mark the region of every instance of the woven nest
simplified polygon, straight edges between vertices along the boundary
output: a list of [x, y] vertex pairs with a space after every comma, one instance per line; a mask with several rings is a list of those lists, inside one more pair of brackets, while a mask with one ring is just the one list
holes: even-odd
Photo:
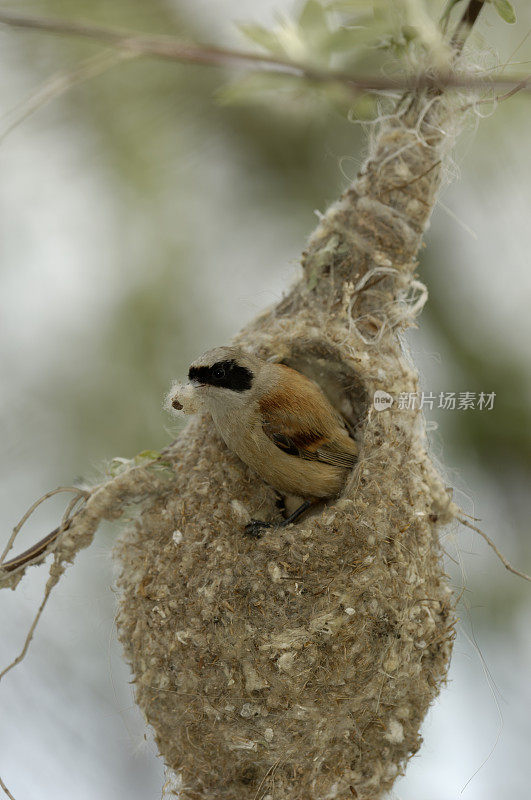
[[[399, 337], [423, 305], [424, 290], [415, 277], [415, 257], [441, 181], [441, 158], [449, 140], [442, 132], [450, 116], [445, 100], [406, 103], [382, 125], [361, 175], [321, 220], [302, 257], [303, 277], [285, 298], [237, 337], [238, 344], [261, 356], [277, 359], [315, 378], [349, 423], [360, 445], [360, 459], [341, 495], [295, 526], [270, 531], [259, 541], [244, 538], [241, 530], [250, 516], [269, 520], [278, 514], [276, 493], [227, 450], [208, 417], [194, 418], [170, 451], [173, 473], [170, 492], [146, 502], [139, 521], [127, 531], [116, 549], [120, 565], [119, 634], [133, 672], [137, 700], [153, 730], [166, 765], [180, 775], [180, 797], [210, 800], [313, 800], [381, 797], [420, 746], [419, 726], [446, 676], [453, 637], [452, 599], [440, 559], [439, 528], [452, 518], [454, 506], [426, 451], [424, 419], [419, 411], [397, 407], [398, 395], [418, 390], [418, 375], [405, 354]], [[378, 412], [372, 400], [379, 389], [396, 399], [391, 407]]]

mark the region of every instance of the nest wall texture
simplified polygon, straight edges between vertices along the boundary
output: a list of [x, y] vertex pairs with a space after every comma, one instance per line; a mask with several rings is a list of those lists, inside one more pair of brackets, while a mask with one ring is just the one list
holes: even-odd
[[[208, 417], [195, 418], [168, 452], [173, 471], [169, 491], [145, 501], [143, 514], [116, 546], [120, 567], [119, 634], [132, 667], [137, 700], [152, 728], [165, 763], [182, 776], [181, 798], [288, 800], [380, 798], [420, 746], [419, 727], [447, 672], [453, 636], [452, 596], [440, 560], [439, 529], [453, 518], [455, 507], [427, 454], [423, 417], [419, 411], [397, 408], [397, 395], [418, 390], [418, 376], [402, 349], [400, 334], [422, 307], [423, 288], [415, 278], [415, 258], [439, 188], [443, 158], [451, 137], [443, 132], [452, 116], [446, 99], [404, 99], [397, 113], [382, 123], [360, 176], [321, 220], [303, 255], [303, 278], [275, 308], [267, 311], [237, 337], [237, 343], [262, 356], [276, 358], [315, 377], [350, 423], [360, 444], [360, 458], [341, 496], [294, 526], [268, 531], [260, 541], [244, 538], [242, 528], [250, 516], [269, 520], [277, 515], [276, 494], [225, 448]], [[390, 392], [396, 403], [382, 412], [371, 403], [376, 390]]]

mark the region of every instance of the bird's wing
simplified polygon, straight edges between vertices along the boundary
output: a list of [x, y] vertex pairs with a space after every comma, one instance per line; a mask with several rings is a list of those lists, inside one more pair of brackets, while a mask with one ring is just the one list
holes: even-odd
[[352, 468], [358, 460], [358, 448], [355, 442], [348, 435], [339, 439], [330, 440], [317, 448], [316, 453], [319, 460], [332, 465], [341, 467]]
[[301, 374], [283, 365], [278, 366], [286, 372], [279, 371], [280, 379], [274, 391], [268, 393], [259, 404], [263, 431], [279, 448], [288, 454], [311, 460], [316, 460], [336, 466], [350, 468], [356, 463], [358, 449], [354, 440], [349, 436], [342, 419], [333, 408], [317, 385]]

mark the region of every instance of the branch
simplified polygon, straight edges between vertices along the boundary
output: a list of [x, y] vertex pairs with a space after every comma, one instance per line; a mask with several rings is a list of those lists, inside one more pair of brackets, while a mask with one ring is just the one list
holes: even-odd
[[481, 529], [469, 522], [463, 517], [458, 515], [457, 518], [461, 524], [469, 528], [479, 534], [493, 550], [506, 569], [516, 575], [530, 582], [531, 582], [531, 576], [524, 572], [518, 570], [512, 566], [499, 550], [493, 541]]
[[10, 800], [15, 800], [15, 799], [3, 781], [1, 777], [0, 778], [0, 787], [4, 792], [9, 799]]
[[[32, 504], [15, 527], [9, 540], [0, 557], [0, 571], [10, 572], [40, 556], [44, 553], [48, 553], [60, 534], [69, 529], [73, 518], [72, 511], [82, 498], [85, 502], [89, 499], [91, 493], [77, 487], [58, 487], [57, 489], [49, 491]], [[42, 503], [51, 497], [62, 492], [73, 492], [75, 496], [68, 506], [60, 525], [42, 539], [18, 556], [8, 561], [4, 560], [20, 531], [29, 518]]]
[[0, 128], [0, 143], [22, 122], [53, 99], [59, 96], [74, 86], [102, 74], [127, 58], [133, 58], [135, 54], [124, 51], [104, 51], [83, 61], [72, 70], [53, 75], [28, 98], [5, 115], [3, 119], [7, 120], [5, 127]]
[[23, 15], [3, 9], [0, 13], [0, 24], [12, 27], [85, 38], [132, 54], [184, 63], [191, 63], [212, 66], [239, 66], [258, 71], [264, 71], [294, 76], [316, 83], [341, 83], [356, 91], [395, 91], [439, 87], [475, 89], [483, 89], [487, 86], [511, 87], [517, 82], [529, 90], [530, 76], [500, 77], [489, 79], [472, 75], [449, 72], [435, 74], [424, 72], [408, 77], [399, 78], [377, 75], [355, 75], [343, 72], [322, 70], [291, 60], [269, 55], [199, 44], [189, 44], [168, 36], [148, 36], [134, 32], [128, 32], [69, 20]]
[[12, 572], [18, 568], [28, 564], [35, 559], [44, 554], [51, 552], [52, 545], [56, 542], [60, 534], [66, 531], [70, 526], [70, 521], [67, 523], [57, 527], [47, 535], [29, 548], [17, 556], [7, 561], [0, 563], [0, 569], [6, 572]]
[[452, 44], [457, 53], [461, 53], [467, 38], [476, 22], [481, 11], [484, 5], [484, 0], [469, 0], [466, 8], [459, 22], [452, 38]]

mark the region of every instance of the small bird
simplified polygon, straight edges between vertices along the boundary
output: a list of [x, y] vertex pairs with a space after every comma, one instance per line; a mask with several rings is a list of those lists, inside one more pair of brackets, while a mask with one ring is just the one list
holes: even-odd
[[[302, 505], [282, 522], [280, 527], [293, 522], [312, 505], [320, 499], [336, 496], [342, 489], [349, 473], [357, 461], [358, 447], [347, 431], [345, 423], [316, 383], [298, 371], [283, 364], [265, 361], [236, 347], [220, 347], [207, 352], [191, 364], [188, 375], [189, 384], [174, 385], [166, 403], [174, 408], [191, 414], [203, 408], [210, 413], [216, 427], [229, 449], [278, 492], [292, 494], [305, 499]], [[271, 523], [252, 519], [245, 529], [246, 533], [258, 537]]]

